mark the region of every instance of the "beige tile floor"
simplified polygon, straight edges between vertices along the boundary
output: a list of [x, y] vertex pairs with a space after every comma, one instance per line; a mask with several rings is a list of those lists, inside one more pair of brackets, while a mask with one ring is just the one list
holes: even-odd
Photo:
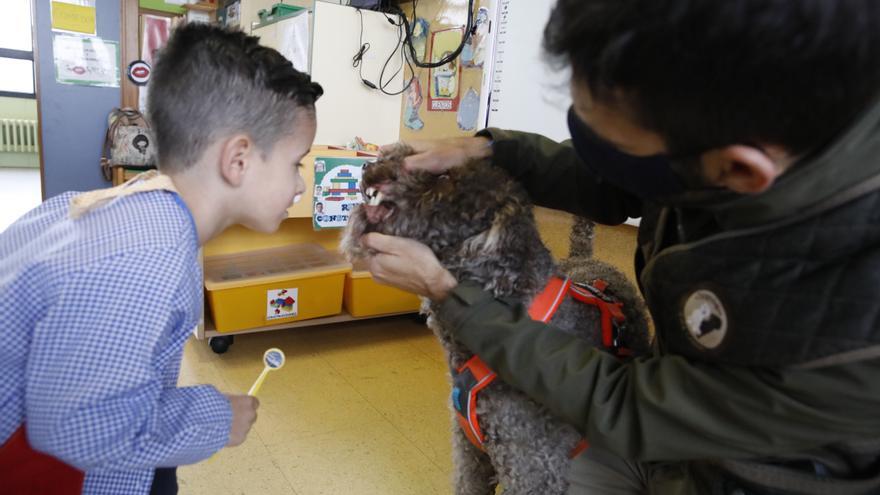
[[[247, 441], [240, 447], [224, 450], [206, 462], [181, 468], [178, 472], [181, 494], [295, 494], [299, 495], [450, 494], [451, 490], [450, 418], [446, 405], [449, 389], [442, 350], [426, 327], [409, 317], [396, 317], [334, 325], [240, 336], [227, 354], [214, 355], [205, 342], [192, 340], [187, 344], [181, 371], [181, 384], [213, 383], [222, 391], [243, 393], [262, 370], [261, 356], [265, 349], [279, 346], [287, 355], [285, 367], [269, 376], [261, 391], [259, 417]], [[635, 229], [625, 226], [598, 229], [595, 255], [624, 269], [630, 275]], [[539, 209], [538, 218], [544, 240], [556, 256], [565, 256], [571, 222], [568, 215]]]

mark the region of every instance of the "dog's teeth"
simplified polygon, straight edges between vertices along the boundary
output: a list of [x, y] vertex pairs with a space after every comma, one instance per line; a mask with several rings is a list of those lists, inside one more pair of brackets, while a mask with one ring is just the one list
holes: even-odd
[[365, 193], [367, 197], [367, 198], [371, 199], [374, 197], [375, 193], [375, 188], [371, 187], [370, 187], [366, 189]]
[[377, 193], [375, 199], [376, 199], [376, 203], [377, 205], [380, 204], [384, 197], [383, 193], [380, 191], [378, 192]]

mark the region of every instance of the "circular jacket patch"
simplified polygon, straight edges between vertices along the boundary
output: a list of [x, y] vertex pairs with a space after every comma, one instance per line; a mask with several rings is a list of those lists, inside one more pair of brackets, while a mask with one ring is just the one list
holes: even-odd
[[728, 327], [727, 315], [720, 300], [713, 292], [706, 290], [698, 290], [691, 294], [685, 302], [683, 309], [684, 322], [691, 336], [699, 346], [708, 349], [713, 349], [719, 346], [725, 338]]

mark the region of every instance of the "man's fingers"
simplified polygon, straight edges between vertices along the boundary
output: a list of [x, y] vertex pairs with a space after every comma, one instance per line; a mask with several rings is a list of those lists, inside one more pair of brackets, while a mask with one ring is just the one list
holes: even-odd
[[437, 142], [428, 140], [414, 140], [412, 141], [401, 141], [380, 146], [378, 152], [380, 156], [382, 156], [396, 149], [401, 146], [409, 146], [414, 152], [419, 153], [424, 152], [435, 147]]
[[405, 169], [410, 171], [415, 170], [423, 170], [433, 172], [437, 164], [437, 159], [432, 153], [422, 153], [420, 154], [410, 155], [404, 159], [404, 165]]
[[417, 153], [425, 152], [435, 148], [437, 145], [437, 141], [427, 140], [413, 140], [404, 142], [405, 145], [407, 145], [411, 148]]
[[401, 144], [399, 143], [393, 143], [389, 144], [383, 145], [379, 147], [378, 153], [380, 157], [392, 151], [398, 146]]
[[367, 248], [374, 250], [381, 253], [387, 253], [392, 252], [395, 245], [395, 237], [373, 232], [365, 235], [361, 238], [362, 245]]

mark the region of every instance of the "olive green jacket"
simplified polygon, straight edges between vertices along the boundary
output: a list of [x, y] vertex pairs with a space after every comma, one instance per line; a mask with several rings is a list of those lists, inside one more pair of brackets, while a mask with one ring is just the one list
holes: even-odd
[[[880, 201], [880, 141], [880, 105], [831, 144], [801, 162], [767, 193], [703, 204], [696, 197], [689, 208], [669, 208], [645, 203], [596, 178], [569, 146], [536, 135], [491, 129], [482, 132], [493, 139], [493, 162], [524, 184], [536, 204], [589, 217], [600, 223], [620, 224], [628, 217], [643, 217], [636, 260], [637, 275], [657, 326], [656, 352], [651, 356], [624, 363], [561, 331], [554, 331], [464, 280], [439, 307], [456, 338], [490, 365], [504, 379], [582, 430], [591, 445], [649, 466], [652, 494], [724, 493], [733, 484], [762, 494], [765, 486], [786, 487], [773, 493], [880, 493], [880, 484], [866, 483], [823, 489], [821, 482], [844, 478], [868, 478], [880, 474], [880, 359], [874, 346], [880, 343], [880, 214], [872, 207]], [[839, 280], [859, 271], [810, 271], [820, 250], [823, 265], [835, 270], [858, 256], [864, 273], [847, 291], [847, 298], [869, 297], [877, 303], [842, 308], [853, 320], [829, 306], [816, 331], [802, 338], [811, 345], [798, 346], [798, 315], [809, 311], [808, 306], [786, 301], [790, 316], [765, 329], [755, 322], [749, 299], [765, 282], [777, 292], [793, 291], [816, 281], [808, 278], [749, 276], [752, 265], [729, 264], [728, 260], [759, 241], [763, 247], [750, 255], [760, 258], [779, 242], [796, 247], [811, 242], [809, 253], [793, 254], [782, 273], [816, 273], [834, 287], [847, 287]], [[703, 264], [701, 274], [740, 272], [737, 281], [746, 280], [738, 292], [731, 288], [729, 312], [734, 334], [759, 341], [764, 331], [781, 335], [755, 347], [762, 359], [750, 360], [749, 352], [723, 356], [690, 348], [682, 334], [677, 299], [663, 299], [676, 287], [701, 286], [702, 280], [688, 278], [688, 267]], [[763, 468], [783, 465], [794, 476], [780, 485], [773, 471], [763, 483]], [[835, 239], [850, 238], [845, 251], [835, 248]], [[835, 293], [819, 293], [819, 302], [834, 299]], [[682, 272], [676, 286], [662, 284]], [[723, 295], [725, 282], [713, 281]], [[815, 238], [806, 238], [805, 222]], [[786, 333], [786, 320], [796, 327]], [[796, 229], [788, 219], [797, 217]]]

